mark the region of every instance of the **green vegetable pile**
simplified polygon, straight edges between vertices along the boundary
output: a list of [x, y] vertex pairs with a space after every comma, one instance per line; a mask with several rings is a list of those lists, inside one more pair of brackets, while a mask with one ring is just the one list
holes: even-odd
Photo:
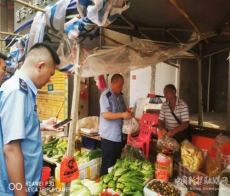
[[93, 181], [86, 179], [81, 181], [79, 180], [75, 180], [71, 182], [70, 192], [70, 196], [96, 196], [100, 194], [103, 190], [101, 185], [99, 184], [101, 183], [96, 183]]
[[45, 155], [50, 158], [52, 157], [55, 161], [56, 159], [56, 162], [61, 162], [63, 156], [66, 152], [68, 143], [68, 140], [60, 139], [58, 139], [58, 138], [48, 143], [43, 145], [43, 154], [47, 154]]
[[154, 175], [154, 171], [153, 166], [149, 161], [143, 161], [132, 158], [127, 158], [127, 157], [123, 159], [118, 159], [115, 165], [114, 164], [114, 168], [108, 175], [101, 177], [101, 178], [100, 182], [103, 188], [110, 188], [119, 193], [126, 196], [143, 196], [144, 181], [148, 179]]
[[[43, 145], [43, 154], [44, 154], [48, 157], [53, 159], [55, 162], [60, 163], [61, 163], [63, 156], [66, 152], [67, 151], [68, 139], [58, 139], [58, 138], [48, 143]], [[83, 164], [97, 158], [101, 157], [101, 150], [97, 149], [98, 150], [93, 150], [89, 152], [85, 151], [78, 151], [74, 153], [74, 157], [75, 157], [78, 164], [79, 165]]]

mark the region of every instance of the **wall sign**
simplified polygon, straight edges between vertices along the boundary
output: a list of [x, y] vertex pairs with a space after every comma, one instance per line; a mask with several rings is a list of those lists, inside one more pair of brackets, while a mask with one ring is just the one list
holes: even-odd
[[47, 85], [48, 89], [48, 92], [53, 92], [54, 90], [53, 84], [49, 84]]

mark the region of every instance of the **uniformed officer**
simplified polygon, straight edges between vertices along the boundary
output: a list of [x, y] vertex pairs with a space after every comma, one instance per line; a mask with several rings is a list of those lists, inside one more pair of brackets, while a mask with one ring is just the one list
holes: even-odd
[[0, 54], [0, 87], [2, 85], [5, 80], [5, 78], [7, 74], [6, 68], [6, 64], [5, 60], [7, 60], [7, 57], [1, 53]]
[[[42, 143], [40, 129], [40, 122], [39, 122], [36, 110], [36, 99], [37, 91], [49, 82], [51, 77], [55, 72], [55, 66], [60, 63], [59, 57], [51, 46], [43, 43], [33, 45], [28, 53], [24, 63], [20, 70], [16, 71], [15, 75], [3, 84], [0, 90], [0, 172], [0, 196], [27, 196], [38, 195], [37, 193], [38, 184], [41, 178], [43, 164]], [[50, 127], [54, 119], [47, 121], [47, 125], [42, 125], [42, 127]]]
[[122, 90], [124, 83], [123, 77], [119, 74], [114, 74], [111, 79], [111, 84], [110, 88], [106, 90], [101, 94], [100, 101], [100, 120], [99, 133], [102, 140], [101, 143], [102, 155], [101, 176], [108, 173], [108, 168], [112, 166], [116, 163], [116, 160], [120, 158], [123, 145], [122, 144], [122, 128], [124, 119], [128, 119], [132, 117], [130, 113], [126, 110], [126, 106], [123, 99]]

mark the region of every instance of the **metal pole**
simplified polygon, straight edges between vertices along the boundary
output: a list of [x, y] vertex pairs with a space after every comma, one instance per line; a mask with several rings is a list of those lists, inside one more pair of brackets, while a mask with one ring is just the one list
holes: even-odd
[[226, 130], [230, 130], [230, 50], [229, 52], [229, 58], [228, 56], [229, 64], [228, 79], [228, 92], [227, 107], [227, 116], [226, 123], [227, 127], [226, 125]]
[[203, 126], [203, 111], [202, 96], [202, 44], [201, 42], [199, 43], [200, 57], [198, 61], [198, 122], [199, 126]]
[[209, 112], [209, 107], [210, 93], [210, 85], [211, 71], [211, 55], [209, 58], [209, 69], [208, 82], [208, 86], [207, 99], [207, 112]]
[[6, 35], [19, 37], [23, 37], [24, 35], [17, 34], [6, 32], [4, 32], [0, 31], [0, 34]]
[[25, 6], [33, 9], [37, 11], [39, 11], [44, 13], [47, 11], [45, 9], [39, 8], [28, 3], [21, 0], [11, 0]]
[[[76, 74], [75, 72], [74, 78], [74, 82], [73, 95], [71, 113], [71, 118], [73, 119], [71, 123], [70, 122], [70, 127], [68, 139], [68, 143], [67, 154], [69, 157], [73, 157], [74, 155], [75, 143], [76, 129], [78, 118], [79, 103], [80, 89], [80, 77], [77, 72]], [[70, 188], [71, 182], [69, 183], [64, 183], [64, 188], [62, 194], [64, 196], [69, 196], [70, 192]], [[80, 49], [80, 45], [78, 44], [76, 44], [76, 54], [75, 65], [78, 66], [79, 64]], [[79, 70], [81, 68], [78, 68], [78, 72]]]

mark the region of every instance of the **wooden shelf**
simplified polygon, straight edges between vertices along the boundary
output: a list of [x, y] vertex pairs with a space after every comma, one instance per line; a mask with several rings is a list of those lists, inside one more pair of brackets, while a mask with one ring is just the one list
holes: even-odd
[[80, 135], [83, 136], [93, 139], [99, 141], [101, 141], [101, 139], [99, 135], [100, 134], [88, 134], [81, 131], [79, 131]]

